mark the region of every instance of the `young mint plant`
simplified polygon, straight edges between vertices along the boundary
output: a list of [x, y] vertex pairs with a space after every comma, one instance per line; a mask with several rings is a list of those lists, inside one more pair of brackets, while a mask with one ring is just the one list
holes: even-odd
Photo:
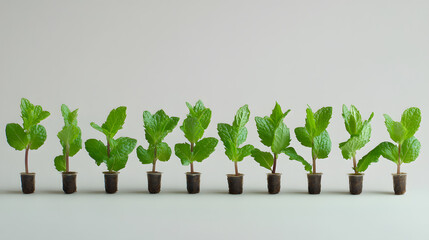
[[78, 108], [72, 112], [70, 110], [64, 103], [61, 108], [62, 115], [64, 119], [64, 126], [61, 131], [57, 135], [63, 148], [62, 155], [58, 156], [54, 159], [54, 163], [57, 170], [61, 172], [69, 173], [69, 157], [71, 157], [78, 153], [82, 148], [81, 129], [77, 125], [77, 114]]
[[271, 148], [271, 152], [264, 152], [256, 148], [251, 153], [252, 157], [262, 166], [273, 172], [271, 173], [276, 173], [277, 161], [279, 154], [283, 153], [289, 156], [290, 160], [295, 160], [302, 163], [307, 171], [311, 171], [311, 165], [296, 153], [295, 149], [289, 146], [291, 140], [290, 135], [290, 130], [283, 121], [286, 116], [290, 111], [290, 109], [283, 113], [280, 106], [277, 102], [270, 116], [260, 117], [255, 117], [256, 124], [258, 133], [262, 143], [266, 146]]
[[313, 164], [312, 169], [305, 169], [311, 173], [316, 173], [316, 159], [322, 159], [327, 158], [331, 150], [331, 141], [328, 133], [326, 130], [329, 124], [329, 122], [332, 116], [332, 107], [324, 107], [320, 109], [314, 113], [309, 106], [306, 110], [306, 122], [305, 127], [299, 127], [295, 129], [295, 134], [298, 140], [302, 145], [306, 147], [310, 147], [312, 151], [312, 162]]
[[28, 158], [29, 150], [35, 150], [41, 147], [44, 143], [47, 137], [46, 129], [41, 125], [39, 123], [50, 115], [49, 111], [43, 111], [42, 107], [38, 105], [34, 106], [28, 99], [22, 98], [20, 108], [21, 106], [21, 117], [23, 121], [23, 126], [15, 123], [11, 123], [7, 124], [6, 129], [6, 135], [8, 144], [15, 149], [19, 151], [25, 150], [25, 173], [29, 173], [28, 166]]
[[360, 160], [357, 166], [358, 171], [365, 171], [371, 163], [378, 162], [379, 157], [381, 156], [393, 162], [397, 165], [397, 174], [401, 173], [400, 167], [402, 163], [409, 163], [415, 161], [419, 155], [420, 151], [421, 145], [418, 139], [413, 136], [417, 131], [421, 122], [421, 112], [419, 108], [413, 107], [405, 110], [402, 115], [400, 122], [393, 121], [390, 115], [384, 114], [385, 124], [391, 138], [397, 145], [390, 142], [382, 142]]
[[191, 173], [194, 173], [194, 161], [201, 162], [206, 159], [214, 152], [216, 147], [218, 143], [218, 140], [212, 137], [205, 138], [201, 139], [210, 122], [211, 118], [211, 110], [205, 107], [201, 100], [200, 100], [193, 106], [187, 102], [186, 103], [189, 110], [189, 113], [180, 128], [183, 131], [186, 138], [190, 143], [180, 143], [175, 145], [175, 153], [177, 157], [181, 160], [182, 165], [186, 166], [190, 165], [190, 169]]
[[371, 133], [371, 127], [370, 123], [375, 113], [371, 113], [371, 114], [368, 120], [363, 121], [360, 113], [354, 105], [351, 105], [350, 110], [348, 109], [346, 105], [343, 105], [343, 111], [342, 115], [344, 119], [346, 129], [350, 135], [350, 138], [345, 142], [340, 143], [339, 146], [345, 159], [353, 159], [353, 169], [355, 172], [355, 174], [359, 174], [359, 170], [357, 167], [356, 152], [362, 148], [370, 141]]
[[225, 147], [225, 153], [230, 160], [234, 162], [235, 171], [235, 175], [239, 175], [238, 168], [238, 162], [242, 161], [245, 157], [249, 156], [254, 148], [253, 146], [249, 144], [244, 146], [240, 148], [240, 145], [246, 141], [248, 132], [245, 126], [248, 123], [250, 115], [250, 112], [247, 105], [245, 105], [239, 109], [236, 114], [232, 125], [224, 123], [219, 123], [217, 126], [218, 134]]
[[179, 120], [179, 117], [169, 117], [163, 110], [159, 110], [153, 116], [149, 111], [144, 111], [143, 115], [143, 119], [145, 132], [145, 137], [149, 144], [148, 149], [144, 149], [141, 145], [137, 149], [137, 155], [142, 164], [152, 164], [152, 172], [156, 172], [156, 164], [157, 160], [164, 161], [168, 161], [171, 156], [171, 149], [167, 143], [163, 142], [164, 138], [175, 128]]
[[126, 107], [121, 106], [111, 111], [105, 123], [101, 127], [93, 122], [90, 125], [95, 129], [104, 134], [107, 142], [107, 147], [102, 141], [94, 139], [90, 139], [85, 142], [85, 147], [91, 158], [93, 158], [98, 166], [104, 162], [106, 165], [109, 172], [116, 172], [124, 168], [128, 160], [128, 156], [134, 149], [137, 142], [135, 139], [127, 137], [122, 137], [115, 139], [113, 138], [123, 126], [126, 118]]

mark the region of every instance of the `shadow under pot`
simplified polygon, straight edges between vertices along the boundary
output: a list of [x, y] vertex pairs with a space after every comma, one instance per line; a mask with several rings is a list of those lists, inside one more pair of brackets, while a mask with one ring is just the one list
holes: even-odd
[[233, 174], [227, 174], [227, 178], [229, 190], [229, 194], [242, 194], [243, 190], [243, 174], [237, 174], [239, 175]]
[[395, 195], [401, 195], [405, 194], [406, 190], [406, 182], [407, 174], [405, 173], [402, 173], [398, 174], [391, 174], [393, 175], [393, 179], [394, 191]]
[[62, 175], [63, 189], [64, 193], [69, 194], [71, 194], [77, 191], [76, 183], [76, 179], [77, 173], [75, 172], [63, 172]]
[[187, 186], [187, 190], [189, 194], [196, 194], [200, 192], [200, 177], [201, 173], [197, 172], [191, 173], [192, 172], [187, 172], [186, 174]]
[[308, 193], [311, 194], [320, 194], [321, 190], [321, 181], [322, 173], [309, 173], [311, 174], [307, 174], [308, 182]]
[[118, 176], [119, 172], [103, 172], [104, 176], [105, 184], [105, 192], [111, 194], [116, 193], [118, 188]]
[[281, 173], [267, 173], [267, 185], [269, 194], [276, 194], [280, 192], [281, 184]]
[[363, 174], [349, 174], [349, 186], [350, 194], [354, 195], [358, 195], [362, 193], [363, 183]]
[[21, 182], [22, 192], [25, 194], [29, 194], [34, 193], [35, 189], [35, 173], [21, 173]]
[[162, 173], [160, 172], [147, 172], [148, 184], [148, 189], [149, 193], [154, 194], [156, 194], [160, 192], [161, 188], [161, 179]]

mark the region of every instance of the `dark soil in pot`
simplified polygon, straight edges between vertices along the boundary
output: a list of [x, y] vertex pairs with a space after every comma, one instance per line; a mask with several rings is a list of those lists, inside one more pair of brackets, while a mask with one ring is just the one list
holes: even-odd
[[197, 172], [191, 173], [192, 172], [188, 172], [186, 173], [187, 185], [187, 190], [189, 194], [195, 194], [200, 192], [200, 177], [201, 173]]
[[160, 172], [147, 172], [148, 184], [148, 189], [149, 193], [154, 194], [156, 194], [160, 192], [161, 188], [161, 179], [162, 173]]
[[362, 193], [363, 183], [363, 174], [349, 174], [349, 186], [350, 194], [354, 195], [358, 195]]
[[281, 174], [279, 173], [268, 173], [267, 176], [267, 180], [268, 192], [271, 194], [276, 194], [280, 192], [281, 184]]
[[35, 189], [35, 173], [21, 173], [21, 180], [22, 192], [25, 194], [29, 194], [34, 193]]
[[406, 181], [407, 175], [406, 173], [402, 173], [400, 174], [392, 174], [393, 176], [394, 191], [395, 195], [401, 195], [405, 194], [406, 190]]
[[64, 193], [69, 194], [76, 192], [77, 189], [76, 184], [76, 179], [77, 173], [75, 172], [64, 172], [62, 173], [63, 189]]
[[234, 174], [228, 174], [227, 177], [229, 190], [229, 194], [242, 194], [243, 190], [243, 174], [236, 175]]
[[117, 192], [118, 186], [118, 176], [119, 172], [103, 172], [105, 181], [105, 189], [106, 193], [112, 194]]
[[322, 173], [313, 173], [311, 174], [307, 174], [308, 182], [308, 193], [311, 194], [320, 194], [321, 190], [321, 181]]

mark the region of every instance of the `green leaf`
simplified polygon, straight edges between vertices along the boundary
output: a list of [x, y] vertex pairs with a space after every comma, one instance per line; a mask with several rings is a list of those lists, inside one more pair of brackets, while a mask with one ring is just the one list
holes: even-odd
[[312, 167], [302, 156], [298, 155], [294, 148], [290, 147], [287, 148], [282, 151], [282, 152], [288, 156], [289, 156], [290, 160], [295, 160], [302, 163], [304, 166], [306, 171], [312, 173]]
[[35, 106], [29, 102], [30, 101], [22, 97], [21, 102], [21, 116], [23, 120], [23, 122], [24, 130], [28, 130], [39, 123], [50, 115], [50, 113], [46, 111], [43, 111], [42, 107], [38, 105], [36, 106]]
[[190, 144], [186, 143], [180, 143], [175, 145], [175, 154], [181, 161], [182, 165], [187, 166], [191, 163], [192, 154], [191, 153]]
[[306, 122], [305, 127], [307, 131], [311, 138], [314, 138], [316, 135], [316, 122], [314, 116], [314, 114], [311, 108], [309, 106], [306, 110]]
[[54, 164], [56, 169], [61, 172], [65, 172], [66, 170], [66, 163], [64, 155], [59, 155], [61, 156], [57, 156], [54, 160]]
[[364, 125], [360, 132], [356, 135], [351, 137], [348, 141], [339, 144], [341, 145], [339, 146], [342, 151], [343, 156], [345, 159], [349, 159], [353, 157], [356, 153], [356, 151], [362, 148], [370, 141], [371, 133], [371, 126], [369, 122], [365, 121]]
[[261, 143], [268, 147], [271, 147], [272, 143], [273, 143], [275, 126], [274, 127], [273, 123], [270, 118], [267, 117], [263, 118], [259, 117], [255, 117], [256, 124], [259, 137], [261, 139]]
[[280, 122], [276, 129], [275, 129], [273, 141], [271, 148], [272, 152], [276, 154], [280, 154], [285, 148], [289, 146], [290, 142], [291, 141], [289, 128], [282, 122]]
[[10, 123], [6, 125], [6, 135], [8, 144], [13, 148], [20, 151], [25, 149], [28, 145], [29, 143], [29, 139], [23, 128], [18, 124], [14, 123]]
[[115, 144], [111, 149], [111, 154], [114, 155], [116, 154], [123, 157], [128, 156], [133, 151], [136, 146], [137, 142], [137, 140], [132, 138], [126, 137], [121, 137], [116, 140], [115, 139]]
[[328, 133], [326, 130], [314, 138], [313, 149], [313, 153], [318, 159], [322, 159], [327, 158], [331, 150], [331, 141]]
[[401, 146], [401, 161], [405, 163], [409, 163], [415, 161], [419, 155], [421, 146], [419, 140], [414, 137], [408, 138], [410, 139], [405, 140]]
[[332, 107], [324, 107], [320, 109], [314, 114], [314, 117], [316, 129], [314, 135], [315, 137], [319, 135], [323, 132], [325, 131], [329, 124], [329, 122], [332, 116]]
[[142, 164], [152, 164], [154, 160], [154, 148], [149, 147], [148, 151], [141, 146], [140, 145], [137, 149], [137, 155], [139, 159]]
[[271, 113], [270, 117], [272, 121], [274, 126], [278, 126], [279, 123], [283, 121], [283, 120], [290, 111], [291, 110], [289, 110], [284, 113], [283, 113], [281, 108], [279, 104], [276, 101], [276, 104], [273, 110], [272, 111], [272, 115]]
[[79, 137], [80, 133], [80, 129], [74, 125], [67, 125], [63, 127], [63, 128], [57, 135], [57, 136], [60, 140], [61, 144], [64, 148], [70, 147], [71, 144]]
[[78, 109], [77, 109], [72, 112], [70, 110], [65, 104], [62, 104], [61, 109], [62, 115], [64, 119], [64, 122], [66, 126], [69, 125], [76, 125], [77, 127], [77, 113]]
[[96, 130], [106, 135], [107, 136], [109, 136], [109, 132], [105, 129], [104, 129], [98, 125], [93, 122], [91, 122], [90, 125], [92, 127]]
[[44, 143], [47, 137], [46, 129], [41, 125], [34, 125], [36, 126], [32, 126], [29, 131], [29, 136], [30, 140], [29, 142], [30, 148], [31, 150], [35, 150], [41, 147]]
[[188, 116], [184, 121], [182, 126], [180, 128], [184, 133], [186, 138], [192, 143], [196, 143], [202, 137], [204, 133], [204, 129], [201, 125], [197, 118], [190, 116]]
[[384, 142], [378, 145], [381, 147], [379, 149], [382, 156], [387, 159], [396, 163], [398, 162], [398, 159], [399, 151], [397, 146], [389, 142]]
[[98, 166], [103, 162], [108, 160], [107, 152], [107, 148], [101, 141], [94, 139], [90, 139], [85, 142], [85, 148], [86, 150], [89, 154], [91, 158], [93, 158]]
[[234, 148], [236, 147], [233, 130], [233, 127], [228, 124], [224, 123], [219, 123], [217, 126], [218, 134], [226, 149]]
[[385, 122], [385, 124], [392, 140], [397, 143], [399, 144], [403, 144], [402, 143], [406, 138], [407, 131], [400, 122], [396, 122], [392, 120], [390, 116], [386, 114], [384, 114]]
[[79, 133], [77, 138], [70, 144], [69, 152], [69, 156], [71, 157], [77, 154], [82, 148], [82, 141], [80, 128], [77, 129], [79, 129]]
[[364, 172], [369, 166], [372, 163], [378, 162], [378, 161], [381, 155], [382, 156], [387, 159], [397, 163], [398, 152], [398, 148], [393, 144], [389, 142], [382, 142], [376, 147], [363, 157], [359, 161], [357, 165], [357, 171], [360, 172]]
[[112, 110], [109, 114], [106, 121], [102, 126], [103, 129], [107, 132], [109, 137], [113, 138], [116, 134], [123, 126], [125, 122], [126, 116], [126, 110], [127, 108], [123, 106], [117, 108]]
[[157, 158], [161, 161], [168, 161], [170, 159], [171, 155], [172, 152], [170, 147], [169, 147], [167, 143], [163, 142], [157, 145]]
[[206, 159], [215, 151], [215, 147], [217, 146], [218, 142], [218, 140], [214, 138], [210, 137], [202, 139], [195, 144], [194, 150], [192, 154], [193, 155], [192, 160], [199, 162], [201, 162]]
[[234, 160], [237, 162], [238, 162], [242, 161], [245, 157], [250, 156], [252, 152], [254, 149], [254, 147], [253, 146], [248, 144], [248, 145], [243, 146], [243, 147], [238, 149], [238, 155], [236, 159]]
[[251, 155], [254, 159], [257, 162], [263, 167], [269, 170], [271, 170], [274, 160], [272, 154], [268, 152], [263, 152], [258, 149], [255, 148], [252, 152]]
[[245, 142], [247, 138], [248, 132], [246, 128], [244, 127], [238, 129], [238, 133], [237, 130], [237, 128], [234, 128], [233, 135], [237, 137], [233, 137], [236, 138], [236, 145], [237, 147]]
[[307, 131], [308, 130], [304, 127], [297, 127], [299, 128], [295, 128], [295, 134], [299, 142], [304, 146], [308, 147], [312, 147], [312, 141], [313, 141], [311, 137]]
[[126, 155], [114, 154], [112, 153], [111, 157], [106, 161], [105, 162], [109, 171], [118, 171], [124, 168], [125, 168], [126, 164], [128, 160], [128, 155]]
[[186, 104], [190, 112], [189, 115], [196, 118], [203, 128], [203, 129], [207, 129], [211, 119], [211, 115], [212, 113], [210, 109], [205, 107], [201, 100], [199, 100], [193, 108], [192, 105], [187, 102]]
[[401, 122], [402, 126], [407, 130], [406, 132], [405, 139], [411, 138], [416, 132], [419, 128], [421, 121], [421, 113], [419, 108], [413, 107], [405, 110], [403, 114], [402, 113]]
[[176, 127], [179, 120], [179, 118], [175, 117], [169, 117], [163, 110], [159, 110], [152, 116], [150, 112], [146, 111], [143, 114], [143, 118], [145, 130], [145, 137], [150, 144], [155, 145], [161, 143], [166, 136]]
[[247, 104], [243, 106], [237, 111], [237, 112], [235, 116], [233, 124], [234, 128], [244, 128], [244, 127], [247, 123], [249, 121], [250, 113], [250, 109], [249, 111], [248, 106]]

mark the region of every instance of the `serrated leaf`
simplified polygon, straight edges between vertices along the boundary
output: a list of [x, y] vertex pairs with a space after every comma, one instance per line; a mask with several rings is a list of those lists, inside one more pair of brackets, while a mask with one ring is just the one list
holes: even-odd
[[401, 146], [401, 152], [400, 157], [401, 155], [401, 161], [405, 163], [409, 163], [414, 161], [418, 158], [420, 151], [421, 145], [419, 141], [419, 140], [414, 137], [411, 137], [404, 141], [402, 145]]
[[38, 124], [43, 120], [50, 116], [50, 112], [44, 111], [40, 105], [34, 106], [34, 105], [30, 103], [30, 101], [22, 97], [21, 102], [21, 116], [23, 120], [23, 122], [24, 130], [28, 130], [32, 127]]
[[107, 152], [107, 148], [104, 144], [104, 143], [98, 140], [94, 139], [90, 139], [85, 142], [85, 148], [88, 153], [89, 153], [90, 157], [94, 159], [95, 160], [97, 165], [100, 165], [102, 162], [107, 161], [108, 157]]
[[318, 159], [322, 159], [327, 158], [331, 150], [331, 141], [328, 133], [326, 130], [314, 138], [313, 149], [313, 153]]
[[329, 122], [332, 116], [332, 107], [324, 107], [320, 109], [314, 114], [315, 125], [316, 127], [314, 134], [315, 137], [319, 135], [326, 130], [329, 124]]
[[143, 117], [145, 132], [145, 137], [150, 144], [155, 145], [161, 143], [166, 136], [173, 131], [173, 130], [177, 125], [179, 118], [175, 117], [170, 117], [162, 110], [158, 110], [153, 116], [150, 112], [146, 111], [143, 113]]
[[104, 129], [98, 125], [93, 122], [91, 122], [90, 125], [91, 127], [107, 136], [109, 136], [109, 132], [105, 129]]
[[290, 147], [287, 148], [282, 151], [282, 152], [288, 156], [289, 156], [290, 160], [295, 160], [302, 163], [304, 166], [305, 170], [311, 173], [312, 173], [312, 167], [302, 156], [298, 155], [294, 148]]
[[238, 155], [235, 161], [239, 162], [243, 160], [245, 157], [250, 156], [252, 152], [254, 149], [255, 148], [251, 145], [250, 144], [243, 146], [244, 147], [238, 149]]
[[282, 122], [280, 122], [276, 129], [275, 129], [273, 141], [271, 148], [272, 152], [276, 154], [280, 154], [285, 148], [289, 146], [290, 142], [291, 141], [289, 128]]
[[23, 128], [18, 124], [14, 123], [10, 123], [6, 125], [6, 135], [8, 144], [13, 148], [20, 151], [25, 149], [28, 145], [29, 141], [29, 139]]
[[41, 147], [44, 143], [47, 137], [46, 129], [41, 125], [37, 125], [30, 127], [29, 134], [29, 142], [30, 148], [31, 150], [35, 150]]
[[170, 147], [169, 147], [167, 143], [163, 142], [158, 144], [156, 150], [157, 148], [157, 158], [161, 161], [168, 161], [170, 159], [171, 155], [172, 152]]
[[307, 131], [311, 138], [315, 137], [316, 136], [315, 131], [316, 133], [316, 124], [313, 111], [312, 110], [309, 106], [306, 110], [306, 120], [305, 127]]
[[125, 168], [126, 164], [128, 160], [128, 155], [123, 155], [116, 153], [112, 153], [110, 158], [106, 161], [105, 162], [109, 171], [118, 171], [124, 168]]
[[201, 125], [197, 118], [190, 116], [188, 116], [184, 121], [182, 126], [180, 128], [184, 133], [186, 138], [192, 143], [196, 143], [202, 137], [204, 133], [204, 129]]
[[233, 131], [233, 134], [236, 135], [236, 145], [237, 147], [245, 142], [247, 138], [248, 132], [248, 130], [244, 127], [237, 129], [236, 127]]
[[234, 119], [233, 126], [236, 128], [242, 128], [246, 125], [249, 120], [250, 114], [250, 109], [249, 111], [248, 106], [247, 104], [243, 106], [237, 111], [237, 112]]
[[299, 127], [294, 129], [298, 141], [304, 146], [308, 147], [312, 147], [312, 141], [313, 141], [311, 137], [307, 131], [308, 130], [304, 127]]
[[398, 148], [396, 146], [389, 142], [382, 142], [376, 147], [363, 157], [359, 161], [357, 165], [357, 171], [360, 172], [364, 172], [369, 166], [372, 163], [378, 162], [378, 161], [381, 155], [382, 156], [387, 159], [397, 163], [398, 152]]
[[54, 164], [56, 169], [61, 172], [65, 172], [66, 170], [66, 163], [64, 155], [59, 155], [61, 156], [57, 156], [54, 160]]
[[418, 129], [419, 129], [421, 121], [421, 114], [420, 109], [416, 108], [417, 107], [413, 107], [405, 110], [403, 114], [402, 113], [401, 122], [402, 126], [407, 130], [404, 139], [412, 138]]
[[57, 135], [57, 136], [60, 140], [61, 144], [64, 148], [69, 147], [70, 147], [71, 143], [72, 143], [79, 137], [80, 133], [80, 129], [78, 128], [74, 125], [67, 125], [63, 127], [63, 128]]
[[212, 113], [210, 109], [205, 107], [201, 100], [198, 100], [194, 107], [192, 107], [192, 105], [187, 102], [186, 104], [188, 108], [190, 111], [189, 115], [196, 118], [203, 128], [203, 129], [207, 129], [208, 126], [210, 122]]
[[396, 122], [392, 120], [392, 119], [389, 115], [385, 114], [384, 113], [385, 123], [387, 129], [392, 140], [397, 143], [400, 144], [405, 140], [407, 130], [404, 128], [400, 122]]
[[260, 140], [261, 138], [261, 143], [268, 147], [271, 147], [272, 143], [273, 143], [275, 126], [274, 126], [272, 121], [267, 117], [263, 118], [259, 117], [255, 117], [256, 127], [257, 125], [257, 130]]
[[132, 138], [126, 137], [121, 137], [115, 140], [115, 144], [111, 149], [111, 153], [112, 155], [116, 154], [119, 156], [128, 156], [133, 151], [136, 146], [137, 142], [137, 140]]
[[343, 156], [345, 159], [349, 159], [353, 157], [352, 156], [356, 154], [356, 151], [362, 148], [370, 141], [371, 133], [371, 126], [369, 122], [365, 121], [364, 125], [360, 132], [356, 135], [351, 137], [348, 141], [341, 143], [339, 147], [342, 151]]
[[127, 107], [122, 106], [112, 110], [111, 111], [108, 116], [106, 121], [101, 127], [107, 132], [109, 137], [113, 138], [116, 134], [123, 126], [125, 122], [126, 116], [126, 111]]
[[187, 166], [191, 163], [192, 154], [191, 153], [190, 144], [186, 143], [180, 143], [175, 145], [175, 154], [181, 161], [182, 165]]
[[82, 140], [80, 132], [78, 136], [70, 145], [69, 152], [69, 156], [71, 157], [77, 154], [82, 148]]
[[210, 137], [202, 139], [195, 144], [194, 150], [192, 154], [192, 160], [199, 162], [201, 162], [206, 159], [215, 151], [215, 147], [217, 146], [218, 142], [218, 140], [214, 138]]
[[272, 154], [268, 152], [263, 152], [258, 149], [255, 148], [252, 152], [251, 155], [254, 159], [257, 162], [263, 167], [269, 170], [271, 170], [272, 164], [273, 166], [274, 159]]
[[64, 119], [64, 122], [66, 126], [69, 125], [77, 125], [77, 113], [78, 109], [77, 109], [72, 112], [70, 110], [65, 104], [62, 104], [61, 109], [62, 115]]
[[148, 147], [150, 148], [147, 150], [145, 149], [141, 146], [140, 145], [137, 149], [137, 155], [139, 159], [142, 164], [152, 164], [155, 157], [154, 154], [153, 148]]
[[270, 117], [272, 121], [274, 126], [277, 126], [280, 122], [284, 121], [283, 120], [290, 111], [291, 110], [289, 110], [284, 113], [283, 113], [280, 105], [276, 102], [276, 104], [270, 116]]

